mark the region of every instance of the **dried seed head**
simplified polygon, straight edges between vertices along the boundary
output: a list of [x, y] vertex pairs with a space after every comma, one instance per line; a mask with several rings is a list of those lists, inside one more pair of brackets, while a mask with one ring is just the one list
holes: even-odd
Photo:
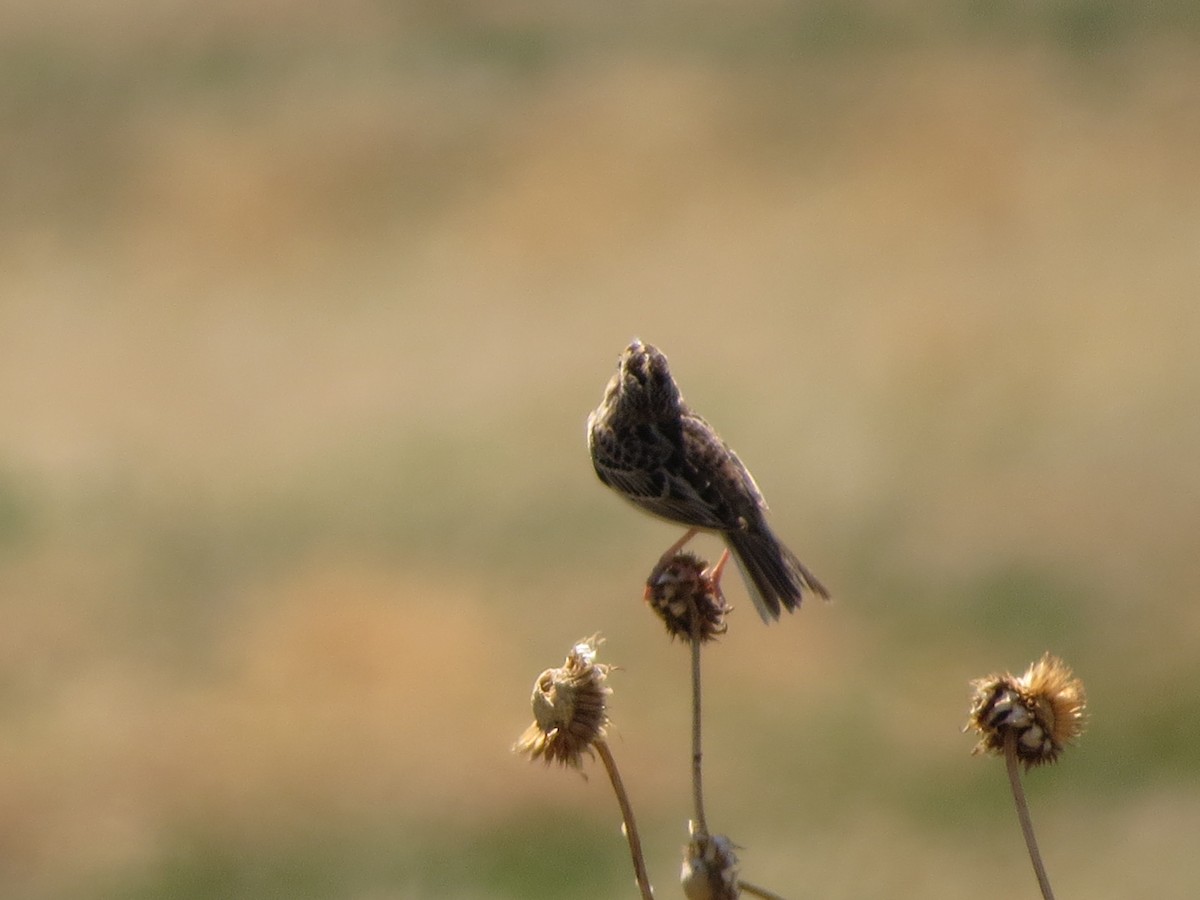
[[737, 869], [737, 859], [732, 842], [726, 836], [697, 834], [694, 822], [689, 822], [690, 841], [685, 850], [681, 876], [681, 882], [685, 896], [690, 900], [735, 900], [740, 894]]
[[701, 641], [711, 641], [727, 630], [725, 615], [730, 611], [720, 586], [720, 578], [725, 558], [715, 566], [710, 567], [695, 555], [681, 551], [655, 567], [647, 581], [645, 600], [664, 623], [672, 639], [679, 636], [689, 641], [694, 634]]
[[1086, 698], [1083, 684], [1063, 661], [1047, 653], [1018, 678], [1008, 673], [972, 681], [973, 699], [966, 730], [974, 729], [981, 737], [973, 752], [1003, 753], [1006, 740], [1011, 734], [1017, 757], [1029, 768], [1045, 763], [1054, 763], [1066, 746], [1083, 732]]
[[608, 723], [607, 698], [612, 691], [605, 683], [611, 667], [595, 662], [599, 639], [593, 637], [578, 642], [572, 649], [562, 667], [545, 670], [535, 682], [531, 702], [535, 721], [526, 730], [513, 748], [515, 752], [528, 754], [533, 761], [541, 757], [548, 764], [555, 762], [565, 766], [581, 768], [583, 752], [591, 754], [593, 742], [603, 737]]

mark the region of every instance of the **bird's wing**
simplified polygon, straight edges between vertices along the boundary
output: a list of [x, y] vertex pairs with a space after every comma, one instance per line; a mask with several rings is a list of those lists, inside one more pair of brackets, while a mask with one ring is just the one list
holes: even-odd
[[753, 477], [738, 457], [703, 418], [690, 413], [682, 419], [682, 433], [685, 457], [689, 464], [688, 468], [695, 473], [691, 478], [701, 499], [713, 510], [713, 515], [724, 523], [725, 530], [753, 525], [761, 519], [766, 503]]
[[724, 530], [730, 527], [729, 522], [704, 494], [711, 490], [687, 458], [688, 440], [680, 429], [651, 424], [639, 425], [638, 441], [615, 440], [610, 432], [593, 435], [592, 457], [597, 474], [603, 482], [649, 513], [687, 526], [715, 530]]

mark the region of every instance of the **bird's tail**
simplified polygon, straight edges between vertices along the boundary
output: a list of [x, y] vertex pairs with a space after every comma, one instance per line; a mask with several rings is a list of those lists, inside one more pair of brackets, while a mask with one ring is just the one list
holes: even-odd
[[827, 600], [830, 594], [821, 583], [788, 548], [779, 541], [764, 521], [752, 528], [731, 531], [724, 534], [727, 544], [739, 563], [739, 568], [756, 609], [767, 625], [781, 616], [781, 608], [791, 612], [800, 605], [804, 591], [809, 591]]

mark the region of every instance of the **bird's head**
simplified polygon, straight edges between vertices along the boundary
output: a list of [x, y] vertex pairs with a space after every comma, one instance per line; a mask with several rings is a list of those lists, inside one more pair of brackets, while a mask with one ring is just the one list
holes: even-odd
[[606, 403], [615, 405], [621, 413], [643, 420], [651, 421], [678, 415], [681, 402], [680, 392], [671, 374], [666, 356], [654, 346], [635, 339], [625, 350], [620, 359], [617, 371], [606, 390]]

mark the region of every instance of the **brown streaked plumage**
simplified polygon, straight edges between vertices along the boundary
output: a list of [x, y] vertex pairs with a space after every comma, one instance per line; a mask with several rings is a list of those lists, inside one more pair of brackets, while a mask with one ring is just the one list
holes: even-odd
[[799, 606], [804, 590], [828, 598], [826, 589], [770, 529], [765, 518], [766, 504], [751, 474], [710, 425], [688, 408], [671, 374], [664, 353], [635, 339], [624, 352], [600, 404], [588, 417], [588, 443], [593, 463], [600, 480], [638, 507], [661, 518], [696, 529], [721, 534], [737, 561], [754, 604], [765, 623], [779, 618], [782, 608], [791, 611]]

